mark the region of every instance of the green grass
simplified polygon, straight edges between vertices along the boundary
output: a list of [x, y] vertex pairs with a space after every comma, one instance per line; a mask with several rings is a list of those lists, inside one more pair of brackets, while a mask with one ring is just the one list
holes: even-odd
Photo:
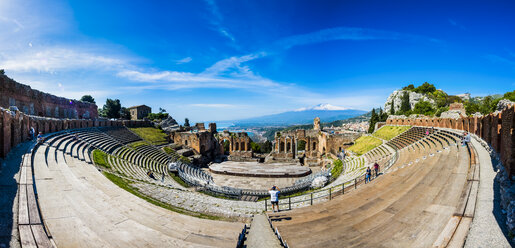
[[183, 162], [184, 163], [190, 164], [193, 162], [188, 158], [178, 154], [177, 153], [175, 150], [170, 147], [166, 146], [167, 147], [163, 147], [163, 149], [167, 154], [180, 156], [179, 160]]
[[138, 141], [134, 142], [127, 145], [134, 149], [138, 148], [138, 147], [147, 145], [149, 144], [144, 141]]
[[408, 126], [384, 126], [377, 131], [372, 134], [373, 136], [378, 137], [385, 140], [390, 140], [401, 133], [412, 127]]
[[131, 132], [132, 131], [142, 138], [148, 141], [154, 145], [160, 145], [168, 143], [167, 134], [161, 130], [156, 128], [150, 127], [141, 127], [139, 128], [130, 128]]
[[183, 179], [179, 177], [179, 176], [172, 173], [170, 173], [170, 176], [178, 183], [182, 186], [186, 188], [192, 187], [189, 184], [182, 180]]
[[119, 187], [138, 197], [143, 199], [148, 202], [152, 204], [178, 213], [192, 216], [205, 219], [218, 220], [225, 220], [234, 221], [234, 219], [200, 213], [195, 212], [191, 211], [178, 207], [170, 205], [154, 199], [145, 195], [141, 193], [134, 187], [130, 185], [130, 181], [123, 178], [117, 176], [111, 173], [103, 171], [105, 177], [115, 184]]
[[359, 156], [365, 153], [382, 144], [381, 140], [377, 138], [369, 136], [362, 136], [356, 140], [354, 145], [350, 146], [352, 147], [347, 148], [347, 150], [352, 151], [358, 155]]
[[333, 167], [331, 171], [331, 174], [334, 179], [338, 178], [343, 171], [343, 162], [341, 160], [337, 159], [336, 159], [334, 160], [333, 161]]
[[92, 153], [94, 163], [98, 166], [100, 166], [106, 168], [111, 168], [111, 167], [107, 161], [107, 157], [108, 155], [102, 151], [98, 149], [94, 149]]

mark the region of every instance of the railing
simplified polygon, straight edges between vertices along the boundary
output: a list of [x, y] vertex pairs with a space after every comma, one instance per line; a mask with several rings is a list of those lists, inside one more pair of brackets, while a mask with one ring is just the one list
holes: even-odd
[[[351, 190], [357, 189], [358, 185], [366, 184], [366, 175], [362, 173], [362, 175], [338, 185], [329, 187], [319, 190], [297, 196], [290, 196], [282, 198], [279, 198], [278, 207], [279, 210], [291, 210], [296, 205], [313, 205], [316, 200], [321, 199], [325, 199], [332, 200], [333, 197], [337, 195], [342, 195]], [[395, 150], [395, 152], [391, 159], [384, 165], [381, 172], [385, 172], [397, 161], [398, 157], [398, 150]], [[269, 200], [265, 200], [264, 205], [265, 211], [268, 211], [268, 208], [271, 203]], [[374, 178], [378, 177], [376, 175]]]
[[274, 227], [268, 215], [267, 214], [267, 219], [269, 223], [270, 226], [279, 240], [281, 244], [284, 248], [289, 248], [288, 244], [286, 242], [282, 237], [279, 232], [277, 228], [274, 228]]
[[246, 235], [247, 231], [248, 228], [246, 224], [245, 223], [241, 233], [239, 234], [237, 243], [236, 248], [242, 248], [244, 247], [244, 243], [246, 239]]

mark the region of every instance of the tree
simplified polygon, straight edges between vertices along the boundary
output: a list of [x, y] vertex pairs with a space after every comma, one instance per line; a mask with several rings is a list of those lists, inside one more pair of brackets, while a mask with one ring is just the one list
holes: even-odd
[[438, 117], [440, 117], [442, 113], [447, 111], [450, 109], [447, 107], [441, 107], [439, 108], [438, 108], [435, 115]]
[[255, 153], [260, 153], [261, 151], [261, 147], [258, 143], [252, 142], [251, 143], [251, 150]]
[[103, 107], [103, 112], [106, 118], [120, 118], [120, 113], [121, 107], [120, 100], [118, 99], [109, 99], [109, 97], [106, 101], [106, 103]]
[[394, 101], [392, 100], [391, 104], [390, 107], [391, 105], [390, 110], [390, 115], [394, 115], [395, 113]]
[[306, 145], [306, 141], [302, 140], [300, 140], [297, 144], [297, 149], [298, 151], [302, 151], [305, 150]]
[[401, 98], [401, 102], [400, 111], [401, 114], [405, 114], [409, 112], [408, 111], [412, 110], [411, 109], [409, 93], [406, 91], [405, 91]]
[[379, 118], [375, 111], [375, 109], [372, 109], [371, 118], [369, 122], [369, 127], [368, 131], [369, 133], [373, 133], [375, 128], [375, 124], [378, 122]]
[[87, 102], [91, 103], [96, 104], [95, 100], [94, 99], [91, 95], [85, 95], [81, 97], [80, 101]]
[[190, 127], [189, 119], [187, 118], [185, 118], [184, 125], [184, 127]]
[[511, 101], [515, 102], [515, 89], [514, 91], [505, 93], [503, 97], [505, 99], [507, 99]]
[[226, 140], [224, 140], [223, 143], [224, 153], [228, 154], [230, 150], [230, 141]]
[[434, 110], [430, 102], [424, 101], [420, 101], [414, 105], [413, 113], [417, 114], [421, 114], [429, 116], [431, 116], [434, 114]]
[[160, 107], [159, 109], [159, 113], [166, 113], [166, 110]]
[[129, 120], [131, 119], [131, 115], [129, 109], [128, 109], [125, 107], [121, 107], [120, 112], [120, 118], [124, 119]]
[[409, 84], [408, 86], [403, 87], [402, 91], [403, 90], [413, 91], [415, 88], [413, 84]]
[[0, 69], [0, 75], [5, 75], [5, 70], [4, 69]]
[[435, 90], [436, 92], [436, 87], [434, 85], [427, 82], [424, 82], [423, 84], [416, 88], [415, 89], [414, 91], [418, 93], [424, 94], [433, 93]]

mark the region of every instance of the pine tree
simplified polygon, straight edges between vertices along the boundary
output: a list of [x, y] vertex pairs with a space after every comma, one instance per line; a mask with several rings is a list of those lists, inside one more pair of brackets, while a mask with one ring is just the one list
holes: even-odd
[[390, 111], [390, 115], [394, 115], [395, 113], [394, 102], [392, 99]]

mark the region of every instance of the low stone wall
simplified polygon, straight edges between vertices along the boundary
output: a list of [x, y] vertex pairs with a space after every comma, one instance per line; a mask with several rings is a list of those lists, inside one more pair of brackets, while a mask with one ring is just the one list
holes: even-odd
[[108, 120], [96, 119], [92, 120], [80, 119], [60, 119], [28, 115], [18, 111], [14, 112], [1, 108], [0, 109], [0, 158], [5, 158], [11, 149], [20, 143], [29, 139], [30, 134], [29, 133], [31, 127], [34, 127], [36, 136], [38, 132], [48, 133], [57, 132], [62, 130], [71, 129], [91, 127], [104, 127], [121, 126], [134, 127], [151, 126], [151, 123], [147, 121], [123, 120]]
[[435, 127], [448, 128], [466, 131], [476, 135], [487, 142], [500, 156], [500, 160], [508, 173], [510, 179], [513, 180], [515, 175], [515, 137], [514, 133], [515, 123], [515, 106], [511, 106], [498, 113], [494, 113], [480, 117], [464, 117], [456, 119], [444, 118], [415, 118], [389, 118], [386, 122], [387, 125], [405, 125]]

